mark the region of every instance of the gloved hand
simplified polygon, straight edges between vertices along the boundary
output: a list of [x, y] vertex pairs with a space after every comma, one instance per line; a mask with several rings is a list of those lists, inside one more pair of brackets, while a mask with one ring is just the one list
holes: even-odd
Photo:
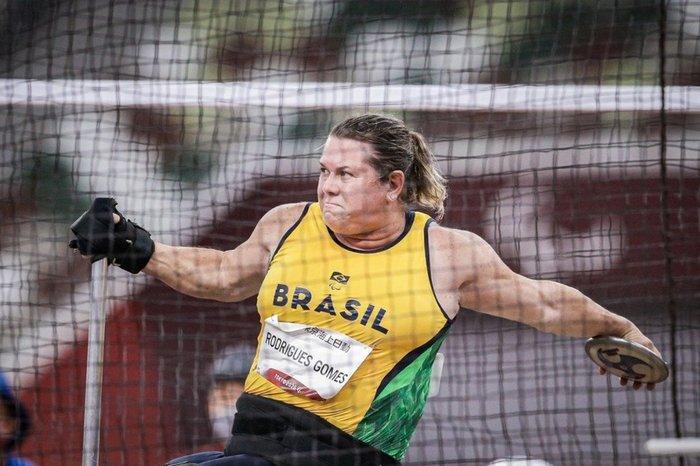
[[[69, 246], [84, 255], [91, 257], [92, 262], [106, 258], [110, 263], [135, 274], [141, 271], [149, 261], [154, 251], [155, 246], [153, 241], [150, 237], [150, 233], [135, 223], [125, 218], [116, 208], [117, 202], [112, 198], [96, 198], [89, 209], [85, 212], [71, 225], [71, 229], [76, 238], [69, 242]], [[115, 222], [114, 214], [118, 217], [119, 221]]]

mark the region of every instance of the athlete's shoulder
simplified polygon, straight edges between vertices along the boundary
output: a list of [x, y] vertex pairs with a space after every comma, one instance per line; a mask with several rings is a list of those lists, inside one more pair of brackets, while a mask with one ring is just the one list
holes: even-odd
[[487, 243], [478, 235], [470, 231], [451, 228], [440, 225], [433, 221], [429, 227], [430, 244], [436, 248], [449, 251], [455, 252], [463, 248], [478, 248], [487, 246]]
[[481, 237], [475, 233], [469, 231], [445, 227], [438, 225], [432, 225], [429, 229], [429, 245], [431, 257], [431, 265], [438, 266], [451, 271], [454, 279], [460, 282], [467, 277], [471, 277], [485, 267], [491, 266], [494, 262], [499, 260], [493, 248]]
[[267, 247], [270, 251], [276, 248], [281, 238], [300, 221], [308, 209], [310, 203], [306, 202], [301, 202], [297, 203], [283, 204], [271, 209], [265, 213], [258, 223], [254, 233]]
[[435, 226], [430, 229], [430, 238], [431, 264], [450, 271], [450, 278], [452, 283], [457, 283], [460, 287], [466, 282], [472, 282], [481, 275], [489, 276], [489, 272], [498, 272], [503, 271], [504, 264], [492, 246], [480, 236], [473, 232], [439, 226]]
[[284, 226], [286, 223], [290, 226], [296, 222], [308, 208], [311, 203], [305, 202], [299, 202], [297, 203], [281, 204], [269, 210], [261, 219], [259, 223], [270, 224], [276, 224]]

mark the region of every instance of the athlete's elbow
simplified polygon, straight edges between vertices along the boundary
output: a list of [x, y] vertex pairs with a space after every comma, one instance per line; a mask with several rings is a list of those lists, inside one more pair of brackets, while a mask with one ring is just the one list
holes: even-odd
[[234, 303], [238, 302], [242, 300], [236, 296], [228, 295], [218, 295], [216, 296], [212, 296], [207, 299], [210, 299], [218, 302], [227, 303]]
[[219, 286], [211, 290], [209, 298], [221, 302], [231, 303], [242, 301], [256, 294], [258, 290], [244, 281], [238, 280], [230, 280], [223, 283], [220, 283]]
[[223, 290], [219, 292], [210, 296], [210, 299], [220, 302], [229, 303], [234, 303], [242, 301], [248, 297], [248, 296], [240, 292], [233, 291], [229, 290]]
[[243, 299], [241, 296], [240, 290], [234, 286], [227, 284], [223, 286], [219, 283], [217, 286], [211, 287], [202, 293], [199, 297], [220, 302], [224, 302], [228, 303], [240, 301]]

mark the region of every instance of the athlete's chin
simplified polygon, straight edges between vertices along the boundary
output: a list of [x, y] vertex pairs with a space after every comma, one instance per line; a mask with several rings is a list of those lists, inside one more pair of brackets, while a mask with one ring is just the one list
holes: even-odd
[[324, 208], [323, 215], [324, 221], [328, 227], [335, 231], [339, 227], [342, 225], [342, 217], [339, 212], [332, 211]]
[[345, 229], [347, 228], [349, 218], [347, 214], [339, 209], [324, 209], [323, 214], [324, 222], [328, 228], [332, 230], [333, 232], [343, 234]]

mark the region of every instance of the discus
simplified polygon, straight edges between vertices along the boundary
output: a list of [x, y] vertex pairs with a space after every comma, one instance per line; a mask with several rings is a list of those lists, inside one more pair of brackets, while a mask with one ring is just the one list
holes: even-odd
[[640, 344], [617, 337], [607, 336], [600, 336], [588, 339], [585, 346], [586, 352], [595, 364], [616, 376], [636, 382], [652, 384], [664, 381], [669, 376], [668, 364], [662, 359], [649, 349]]

